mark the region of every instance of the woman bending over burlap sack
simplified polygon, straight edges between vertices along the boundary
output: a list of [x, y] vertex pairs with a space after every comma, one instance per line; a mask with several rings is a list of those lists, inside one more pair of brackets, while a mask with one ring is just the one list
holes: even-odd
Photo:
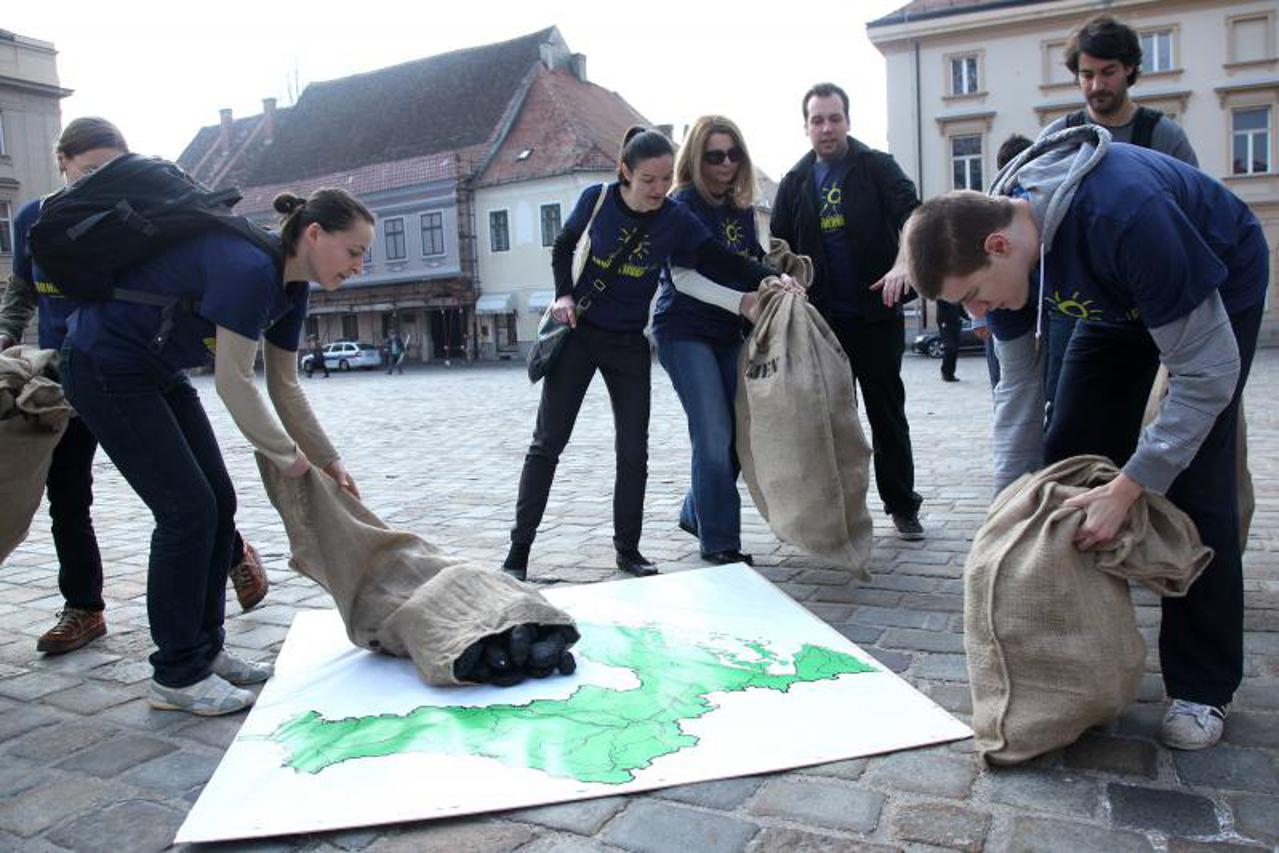
[[53, 452], [66, 428], [72, 409], [66, 402], [57, 378], [57, 351], [27, 346], [13, 346], [0, 353], [0, 484], [0, 562], [4, 561], [25, 537], [42, 498]]
[[1182, 597], [1212, 558], [1212, 550], [1203, 546], [1192, 520], [1166, 498], [1147, 490], [1132, 504], [1125, 528], [1107, 544], [1085, 551], [1075, 546], [1076, 533], [1085, 516], [1083, 509], [1062, 507], [1063, 501], [1112, 480], [1119, 471], [1103, 456], [1077, 456], [1022, 476], [997, 497], [975, 538], [965, 566], [964, 636], [973, 701], [972, 725], [978, 753], [987, 763], [1011, 765], [1075, 741], [1087, 728], [1114, 722], [1136, 697], [1145, 666], [1146, 644], [1136, 625], [1128, 581], [1138, 582], [1162, 596]]
[[313, 469], [292, 480], [258, 453], [258, 465], [268, 496], [284, 521], [292, 553], [290, 565], [325, 588], [334, 599], [352, 643], [365, 649], [411, 659], [427, 683], [443, 686], [482, 681], [506, 686], [531, 677], [571, 672], [576, 664], [567, 649], [579, 638], [571, 616], [550, 604], [538, 591], [500, 571], [480, 567], [444, 553], [413, 533], [393, 530], [331, 478]]
[[[850, 570], [859, 580], [871, 579], [866, 567], [872, 547], [873, 525], [866, 503], [871, 453], [858, 417], [856, 392], [847, 357], [830, 328], [807, 299], [788, 290], [771, 278], [759, 285], [758, 320], [740, 355], [736, 413], [736, 442], [742, 473], [757, 507], [776, 537], [823, 561]], [[765, 263], [789, 275], [806, 288], [812, 282], [812, 259], [791, 253], [784, 240], [772, 239]]]

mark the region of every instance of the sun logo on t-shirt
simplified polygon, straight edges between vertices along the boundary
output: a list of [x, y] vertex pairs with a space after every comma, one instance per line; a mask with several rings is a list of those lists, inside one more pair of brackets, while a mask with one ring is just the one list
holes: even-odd
[[1063, 298], [1060, 292], [1054, 291], [1048, 299], [1057, 311], [1067, 316], [1080, 320], [1098, 320], [1103, 318], [1104, 314], [1100, 309], [1093, 307], [1094, 300], [1084, 299], [1078, 291], [1074, 291], [1069, 298]]
[[724, 220], [722, 232], [725, 245], [730, 250], [738, 250], [744, 237], [744, 229], [741, 223], [733, 220]]
[[822, 231], [833, 231], [844, 227], [845, 219], [842, 204], [842, 187], [838, 184], [822, 187], [821, 194], [822, 205], [820, 213], [820, 224]]

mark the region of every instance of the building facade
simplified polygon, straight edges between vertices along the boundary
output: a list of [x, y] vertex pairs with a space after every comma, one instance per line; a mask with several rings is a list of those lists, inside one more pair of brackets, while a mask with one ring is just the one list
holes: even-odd
[[72, 92], [59, 86], [54, 45], [0, 29], [0, 287], [4, 287], [12, 270], [12, 225], [14, 216], [24, 203], [53, 191], [62, 185], [52, 152], [61, 127], [60, 101]]
[[[1001, 142], [1015, 132], [1032, 138], [1052, 120], [1084, 107], [1083, 97], [1064, 62], [1063, 50], [1070, 31], [1093, 15], [1106, 11], [1138, 31], [1143, 48], [1142, 76], [1128, 92], [1135, 102], [1163, 111], [1183, 126], [1196, 151], [1201, 169], [1220, 179], [1250, 206], [1263, 224], [1272, 251], [1271, 283], [1279, 279], [1279, 52], [1276, 41], [1279, 9], [1271, 0], [918, 0], [868, 25], [868, 35], [887, 60], [889, 148], [904, 170], [915, 178], [925, 199], [956, 188], [987, 189], [995, 172], [995, 154]], [[1270, 296], [1263, 326], [1263, 341], [1279, 344], [1279, 312]]]

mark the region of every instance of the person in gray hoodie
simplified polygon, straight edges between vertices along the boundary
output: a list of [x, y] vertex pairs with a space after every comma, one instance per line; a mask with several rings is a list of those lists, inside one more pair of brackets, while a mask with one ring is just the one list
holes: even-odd
[[[1163, 599], [1160, 650], [1165, 687], [1172, 701], [1160, 732], [1165, 744], [1179, 749], [1211, 747], [1221, 736], [1226, 709], [1243, 675], [1243, 592], [1235, 485], [1235, 436], [1239, 401], [1255, 348], [1269, 276], [1268, 248], [1259, 222], [1246, 205], [1217, 180], [1164, 154], [1112, 141], [1106, 129], [1086, 125], [1046, 135], [1008, 164], [996, 178], [988, 195], [967, 191], [948, 193], [921, 205], [907, 225], [907, 259], [921, 294], [962, 304], [974, 315], [988, 314], [1004, 374], [995, 395], [995, 482], [999, 490], [1027, 471], [1076, 455], [1098, 452], [1122, 468], [1114, 480], [1066, 502], [1086, 512], [1076, 542], [1083, 549], [1100, 546], [1115, 537], [1142, 488], [1165, 494], [1192, 519], [1216, 557], [1184, 599]], [[1083, 319], [1065, 355], [1054, 419], [1045, 434], [1040, 358], [1046, 301]], [[1158, 417], [1144, 431], [1140, 424], [1151, 381], [1161, 362], [1171, 373], [1169, 394]], [[1055, 282], [1054, 293], [1045, 293], [1044, 280]]]

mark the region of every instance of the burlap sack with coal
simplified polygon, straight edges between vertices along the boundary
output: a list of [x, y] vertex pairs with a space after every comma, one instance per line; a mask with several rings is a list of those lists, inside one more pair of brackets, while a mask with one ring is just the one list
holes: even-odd
[[964, 638], [973, 700], [972, 722], [978, 755], [991, 764], [1015, 764], [1075, 741], [1089, 727], [1114, 722], [1135, 698], [1145, 666], [1146, 645], [1136, 623], [1128, 582], [1136, 582], [1163, 596], [1183, 596], [1212, 557], [1212, 550], [1202, 545], [1193, 522], [1166, 498], [1146, 491], [1132, 504], [1125, 529], [1105, 547], [1081, 552], [1073, 542], [1085, 512], [1061, 506], [1065, 500], [1111, 480], [1119, 473], [1110, 461], [1101, 456], [1078, 456], [1023, 476], [998, 495], [975, 538], [965, 566]]
[[0, 485], [0, 563], [25, 539], [44, 492], [47, 474], [54, 450], [60, 440], [73, 413], [62, 392], [57, 373], [58, 353], [54, 350], [25, 346], [13, 346], [0, 353]]
[[313, 468], [297, 479], [284, 478], [277, 467], [258, 454], [258, 465], [267, 494], [283, 520], [292, 552], [290, 567], [320, 584], [333, 596], [351, 642], [363, 649], [411, 658], [426, 683], [446, 687], [480, 680], [459, 677], [454, 668], [460, 656], [478, 642], [527, 625], [558, 628], [567, 634], [569, 644], [578, 637], [571, 615], [549, 603], [539, 591], [495, 569], [483, 568], [447, 554], [415, 534], [391, 529], [355, 497], [341, 490], [331, 478]]
[[[777, 280], [768, 278], [759, 286], [759, 316], [739, 358], [736, 409], [736, 447], [743, 475], [756, 506], [776, 537], [827, 563], [851, 571], [860, 581], [871, 579], [866, 567], [872, 547], [873, 526], [867, 505], [871, 451], [858, 418], [856, 391], [848, 360], [834, 333], [807, 299], [783, 290]], [[814, 274], [811, 258], [792, 254], [784, 241], [773, 238], [765, 262], [808, 287]]]
[[[1241, 399], [1238, 406], [1236, 441], [1236, 473], [1237, 483], [1236, 492], [1239, 517], [1239, 541], [1241, 552], [1246, 550], [1251, 522], [1256, 507], [1254, 486], [1248, 463], [1247, 425], [1243, 400]], [[1156, 376], [1143, 418], [1143, 427], [1153, 422], [1158, 415], [1168, 391], [1168, 372], [1166, 367], [1161, 366]]]

